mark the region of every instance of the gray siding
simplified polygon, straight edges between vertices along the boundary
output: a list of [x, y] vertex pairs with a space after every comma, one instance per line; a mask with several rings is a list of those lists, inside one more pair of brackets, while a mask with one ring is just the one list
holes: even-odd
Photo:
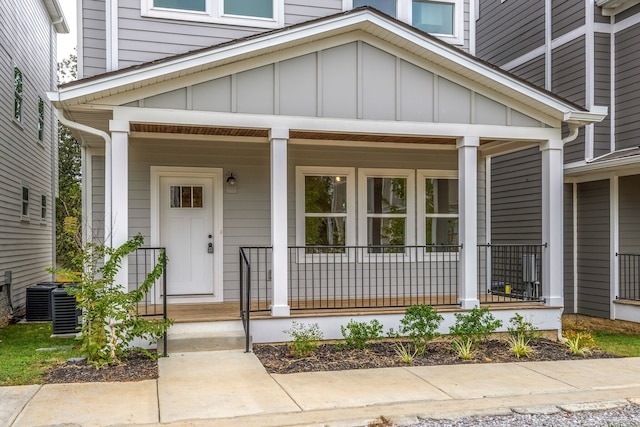
[[291, 25], [303, 22], [320, 17], [331, 15], [340, 12], [342, 9], [342, 0], [285, 0], [285, 25]]
[[615, 23], [620, 22], [638, 13], [640, 13], [640, 4], [636, 4], [636, 5], [620, 13], [615, 16]]
[[152, 96], [128, 105], [143, 105], [147, 108], [155, 108], [304, 116], [378, 120], [399, 120], [446, 123], [465, 123], [538, 127], [543, 126], [540, 122], [489, 98], [476, 93], [444, 77], [410, 63], [364, 42], [353, 42], [248, 70], [192, 86]]
[[640, 187], [640, 175], [619, 177], [619, 249], [621, 253], [631, 253], [640, 254], [640, 193], [638, 190]]
[[[568, 99], [580, 105], [585, 105], [586, 76], [585, 65], [585, 37], [583, 36], [552, 51], [552, 89], [555, 93]], [[565, 153], [565, 162], [571, 162], [584, 160], [584, 132], [582, 129], [577, 139], [564, 147]]]
[[[53, 264], [53, 217], [55, 192], [52, 188], [52, 178], [55, 174], [57, 131], [57, 120], [51, 105], [47, 102], [46, 92], [55, 88], [55, 70], [50, 51], [56, 52], [56, 35], [52, 28], [50, 18], [41, 0], [6, 0], [0, 8], [0, 275], [7, 271], [12, 271], [11, 298], [18, 315], [25, 308], [25, 288], [39, 282], [52, 279], [44, 268]], [[23, 73], [22, 123], [14, 121], [14, 93], [13, 89], [14, 65]], [[44, 142], [38, 141], [38, 96], [44, 100]], [[29, 219], [21, 219], [22, 185], [29, 187]], [[0, 292], [0, 327], [9, 311], [6, 289]], [[47, 199], [47, 209], [45, 221], [41, 221], [41, 198], [44, 194]]]
[[477, 55], [497, 65], [501, 65], [514, 59], [529, 51], [544, 45], [544, 4], [538, 0], [529, 0], [507, 1], [503, 3], [499, 0], [485, 0], [480, 2], [480, 18], [477, 22]]
[[640, 113], [640, 97], [638, 96], [639, 84], [638, 70], [640, 66], [640, 30], [640, 23], [616, 34], [615, 43], [616, 43], [615, 52], [616, 64], [615, 75], [616, 85], [615, 89], [616, 97], [616, 149], [635, 147], [639, 146], [640, 130], [638, 123], [638, 117]]
[[578, 258], [578, 309], [581, 314], [608, 318], [610, 314], [610, 244], [609, 217], [610, 213], [609, 202], [609, 180], [596, 181], [578, 184], [578, 211], [577, 234]]
[[573, 184], [564, 184], [564, 213], [563, 217], [564, 221], [564, 271], [564, 314], [570, 313], [574, 313], [574, 276], [573, 235]]
[[538, 85], [540, 87], [545, 87], [545, 56], [541, 55], [533, 60], [526, 63], [515, 68], [510, 71], [516, 75], [529, 81], [534, 84]]
[[104, 156], [91, 156], [91, 202], [90, 200], [92, 215], [90, 227], [92, 228], [88, 232], [92, 241], [100, 244], [104, 243], [105, 233], [104, 213], [105, 203], [105, 160]]
[[[610, 38], [610, 34], [595, 33], [595, 58], [594, 91], [594, 99], [595, 105], [609, 107], [610, 112], [611, 96], [610, 58], [611, 60]], [[610, 114], [603, 121], [595, 124], [594, 155], [596, 157], [603, 155], [611, 151], [611, 127]]]
[[541, 243], [542, 210], [541, 187], [542, 157], [538, 148], [533, 148], [493, 158], [491, 168], [491, 181], [492, 243]]
[[575, 29], [585, 24], [585, 6], [586, 2], [580, 1], [552, 0], [552, 38], [554, 39]]
[[87, 77], [100, 74], [106, 71], [106, 32], [105, 9], [105, 1], [101, 0], [80, 0], [82, 3], [82, 36], [81, 49], [83, 50], [78, 52], [78, 57], [82, 59], [82, 68], [79, 72], [79, 77]]
[[610, 23], [611, 21], [611, 17], [607, 16], [603, 16], [602, 12], [602, 8], [598, 7], [599, 6], [594, 6], [594, 21], [600, 23]]

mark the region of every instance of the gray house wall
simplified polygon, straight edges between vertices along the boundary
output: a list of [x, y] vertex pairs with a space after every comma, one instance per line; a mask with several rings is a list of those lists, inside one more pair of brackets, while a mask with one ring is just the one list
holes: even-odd
[[[595, 33], [594, 40], [594, 101], [597, 106], [607, 106], [611, 112], [611, 59], [610, 34], [599, 33]], [[609, 114], [602, 122], [594, 125], [594, 157], [598, 157], [611, 151], [611, 117]]]
[[[0, 274], [3, 278], [0, 284], [0, 327], [10, 313], [9, 296], [18, 316], [25, 307], [25, 289], [29, 286], [52, 278], [44, 269], [53, 264], [53, 219], [55, 190], [51, 183], [55, 176], [57, 137], [57, 119], [46, 97], [46, 92], [55, 88], [55, 68], [56, 34], [51, 24], [51, 20], [41, 0], [6, 0], [0, 8]], [[14, 65], [19, 68], [23, 75], [22, 122], [14, 121]], [[38, 138], [38, 96], [44, 101], [44, 135], [42, 143]], [[22, 218], [22, 185], [29, 187], [29, 218]], [[12, 272], [12, 281], [10, 292], [4, 287], [4, 272]], [[46, 195], [46, 217], [41, 221], [41, 198]]]
[[578, 309], [581, 314], [608, 318], [610, 314], [610, 234], [609, 179], [578, 184], [577, 211], [578, 283]]
[[511, 72], [522, 78], [527, 80], [534, 84], [538, 85], [540, 87], [544, 87], [545, 83], [545, 78], [546, 74], [545, 67], [545, 56], [541, 55], [531, 61], [525, 63], [511, 70]]
[[106, 39], [105, 0], [79, 0], [82, 2], [81, 19], [81, 39], [79, 45], [78, 57], [79, 61], [79, 77], [87, 77], [100, 74], [106, 71]]
[[564, 287], [564, 309], [563, 313], [574, 313], [574, 251], [573, 226], [574, 228], [573, 213], [573, 184], [564, 184], [564, 236]]
[[576, 29], [585, 24], [585, 1], [580, 1], [552, 0], [552, 38], [554, 39]]
[[640, 113], [640, 98], [637, 94], [639, 86], [638, 68], [640, 64], [640, 28], [640, 23], [615, 34], [615, 53], [616, 67], [615, 72], [616, 114], [616, 129], [615, 133], [616, 149], [620, 149], [639, 146], [638, 139], [640, 135], [640, 127], [638, 118]]
[[635, 175], [631, 176], [619, 177], [619, 249], [621, 253], [629, 253], [640, 254], [640, 175]]

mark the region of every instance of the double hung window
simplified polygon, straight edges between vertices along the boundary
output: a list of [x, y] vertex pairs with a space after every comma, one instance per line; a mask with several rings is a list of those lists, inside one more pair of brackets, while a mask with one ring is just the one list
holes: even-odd
[[41, 195], [41, 218], [40, 218], [42, 222], [45, 222], [47, 218], [47, 196], [45, 195]]
[[29, 219], [29, 187], [25, 186], [22, 186], [21, 199], [22, 200], [21, 205], [21, 215], [22, 219]]
[[438, 171], [418, 171], [418, 192], [418, 210], [419, 214], [418, 223], [418, 235], [420, 239], [420, 244], [429, 245], [459, 245], [458, 230], [458, 180], [455, 172], [449, 173]]
[[18, 67], [14, 67], [14, 119], [18, 122], [22, 122], [22, 116], [23, 94], [23, 75], [21, 71]]
[[43, 143], [44, 135], [44, 102], [42, 98], [38, 96], [38, 140]]

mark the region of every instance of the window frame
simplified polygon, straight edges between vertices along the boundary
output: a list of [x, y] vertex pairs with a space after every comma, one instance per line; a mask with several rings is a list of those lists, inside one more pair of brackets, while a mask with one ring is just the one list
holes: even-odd
[[242, 26], [248, 26], [262, 28], [279, 28], [284, 26], [284, 0], [273, 0], [273, 18], [268, 18], [234, 15], [226, 15], [224, 12], [224, 0], [205, 0], [205, 12], [198, 11], [163, 8], [154, 6], [154, 0], [141, 0], [141, 17], [168, 19], [196, 22], [215, 23]]
[[[430, 33], [430, 34], [450, 43], [456, 45], [464, 45], [464, 4], [463, 0], [426, 0], [435, 3], [442, 3], [453, 4], [454, 10], [454, 16], [453, 23], [454, 29], [453, 34], [448, 34]], [[396, 19], [406, 23], [413, 27], [413, 14], [412, 9], [414, 0], [396, 0]], [[353, 0], [343, 0], [343, 7], [345, 11], [353, 9]]]
[[[405, 178], [407, 183], [406, 192], [406, 214], [405, 241], [404, 246], [415, 246], [415, 217], [416, 213], [415, 196], [415, 169], [409, 169], [362, 168], [358, 168], [358, 175], [358, 246], [364, 247], [368, 247], [368, 221], [369, 215], [367, 211], [368, 196], [367, 183], [367, 178]], [[368, 262], [373, 258], [378, 259], [395, 258], [399, 257], [397, 253], [370, 253], [363, 251], [361, 262]], [[410, 261], [410, 253], [405, 250], [403, 256], [406, 261]], [[394, 214], [382, 214], [388, 216], [379, 216], [392, 218]]]
[[[20, 216], [21, 220], [28, 221], [30, 220], [30, 187], [26, 184], [21, 184], [20, 201], [21, 199], [20, 208]], [[26, 199], [24, 198], [26, 189]]]
[[[347, 203], [346, 220], [345, 247], [355, 246], [356, 242], [356, 179], [355, 168], [351, 167], [296, 166], [295, 171], [296, 195], [296, 246], [301, 247], [306, 247], [306, 221], [305, 176], [347, 176]], [[319, 255], [321, 259], [326, 258], [330, 255], [332, 260], [340, 258], [344, 261], [350, 259], [346, 250], [345, 253], [341, 255], [332, 254], [302, 254], [298, 252], [298, 262], [308, 262], [317, 261]], [[334, 214], [328, 216], [343, 216]]]
[[[13, 117], [13, 121], [21, 125], [23, 124], [24, 97], [24, 74], [20, 68], [16, 65], [14, 65], [13, 70], [13, 90], [14, 96]], [[20, 76], [20, 92], [18, 92], [18, 88], [16, 82], [16, 78], [18, 72]], [[19, 108], [16, 106], [19, 105]]]
[[41, 223], [46, 223], [47, 219], [47, 206], [48, 202], [47, 199], [47, 195], [43, 193], [41, 196], [40, 201], [41, 199], [40, 219]]
[[40, 96], [38, 96], [37, 110], [38, 124], [38, 129], [37, 127], [38, 135], [38, 141], [43, 144], [44, 142], [44, 136], [45, 114], [45, 106], [43, 98]]
[[[420, 169], [416, 171], [416, 178], [417, 182], [416, 189], [416, 197], [417, 201], [416, 208], [416, 232], [419, 246], [427, 246], [426, 237], [426, 230], [425, 219], [429, 217], [432, 218], [454, 218], [459, 220], [460, 216], [460, 212], [457, 214], [426, 214], [426, 203], [424, 195], [426, 190], [425, 179], [455, 179], [459, 181], [458, 170], [434, 170]], [[438, 255], [433, 253], [428, 253], [424, 252], [425, 261], [428, 261], [436, 255], [442, 258], [442, 254]], [[458, 252], [449, 254], [450, 259], [456, 259], [460, 253]]]

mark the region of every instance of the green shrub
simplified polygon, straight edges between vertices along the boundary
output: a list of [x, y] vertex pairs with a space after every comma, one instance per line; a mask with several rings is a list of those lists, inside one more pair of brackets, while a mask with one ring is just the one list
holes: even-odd
[[346, 326], [341, 326], [341, 331], [345, 341], [346, 346], [350, 348], [364, 349], [373, 341], [381, 339], [382, 335], [383, 326], [379, 321], [375, 319], [370, 322], [357, 322], [351, 319]]
[[402, 342], [396, 342], [394, 345], [394, 349], [395, 353], [399, 360], [403, 363], [409, 364], [413, 361], [417, 353], [417, 349], [411, 353], [409, 346], [405, 346]]
[[530, 341], [540, 337], [541, 333], [535, 327], [530, 320], [525, 320], [523, 316], [517, 313], [510, 320], [510, 325], [507, 329], [509, 333], [509, 339], [510, 351], [517, 357], [528, 357], [533, 353], [533, 349], [529, 345]]
[[482, 308], [475, 307], [467, 313], [455, 313], [456, 323], [450, 327], [450, 334], [456, 339], [461, 339], [470, 340], [472, 348], [476, 348], [482, 342], [487, 340], [498, 328], [502, 326], [502, 322], [498, 320], [490, 313], [488, 308]]
[[417, 354], [423, 356], [425, 351], [427, 343], [438, 335], [437, 330], [444, 318], [436, 312], [431, 305], [414, 305], [407, 308], [405, 315], [400, 322], [401, 324], [400, 331], [404, 334], [411, 338], [414, 344]]
[[287, 344], [296, 358], [300, 358], [305, 357], [317, 349], [319, 342], [323, 339], [323, 335], [317, 323], [309, 324], [300, 323], [293, 321], [290, 329], [283, 331], [291, 336], [292, 341]]

